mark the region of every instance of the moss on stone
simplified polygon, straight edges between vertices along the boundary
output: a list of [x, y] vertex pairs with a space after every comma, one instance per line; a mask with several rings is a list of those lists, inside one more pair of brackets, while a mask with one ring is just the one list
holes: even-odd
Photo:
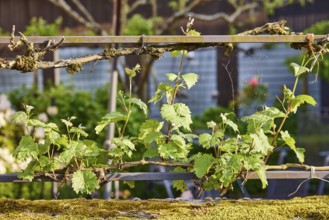
[[105, 219], [109, 218], [124, 219], [137, 219], [135, 218], [148, 219], [152, 218], [161, 219], [226, 219], [224, 220], [235, 219], [274, 219], [278, 220], [283, 219], [329, 219], [329, 196], [312, 196], [314, 197], [296, 198], [289, 200], [221, 200], [209, 202], [185, 202], [157, 200], [138, 201], [124, 200], [89, 200], [83, 199], [61, 200], [37, 200], [33, 201], [23, 200], [12, 200], [4, 199], [0, 200], [0, 219], [47, 219], [55, 217], [58, 219]]

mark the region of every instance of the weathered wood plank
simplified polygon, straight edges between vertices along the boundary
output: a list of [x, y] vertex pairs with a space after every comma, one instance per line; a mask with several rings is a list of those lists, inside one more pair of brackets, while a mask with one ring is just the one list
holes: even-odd
[[[68, 44], [70, 45], [75, 44], [81, 45], [82, 44], [100, 44], [123, 43], [121, 44], [131, 43], [135, 44], [144, 42], [145, 43], [150, 43], [154, 44], [163, 43], [228, 43], [280, 43], [307, 42], [306, 35], [214, 35], [192, 36], [187, 36], [171, 35], [169, 36], [68, 36], [64, 37], [64, 38], [63, 45]], [[32, 37], [27, 37], [30, 42], [41, 44], [51, 40], [58, 42], [63, 38], [63, 36], [30, 36]], [[0, 44], [9, 44], [10, 38], [9, 36], [0, 37]], [[323, 35], [315, 35], [315, 42], [323, 39], [327, 36]], [[18, 35], [15, 40], [19, 40]]]

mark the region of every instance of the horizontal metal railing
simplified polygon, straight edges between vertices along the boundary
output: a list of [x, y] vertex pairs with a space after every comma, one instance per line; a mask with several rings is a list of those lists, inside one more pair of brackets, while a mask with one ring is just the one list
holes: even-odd
[[[105, 176], [105, 180], [110, 181], [145, 181], [168, 180], [187, 180], [198, 179], [194, 173], [188, 172], [134, 172], [132, 173], [110, 173]], [[296, 179], [319, 178], [324, 179], [329, 178], [329, 171], [313, 171], [313, 175], [311, 171], [305, 171], [289, 170], [285, 171], [281, 170], [275, 171], [266, 171], [267, 179]], [[24, 180], [18, 177], [17, 174], [0, 174], [0, 182], [29, 182], [28, 180]], [[36, 174], [34, 179], [31, 181], [36, 182], [55, 182], [54, 178], [49, 177], [42, 174]], [[250, 172], [244, 177], [247, 179], [259, 179], [258, 174], [254, 172]], [[63, 180], [65, 174], [56, 174], [52, 177], [54, 177], [59, 181]]]

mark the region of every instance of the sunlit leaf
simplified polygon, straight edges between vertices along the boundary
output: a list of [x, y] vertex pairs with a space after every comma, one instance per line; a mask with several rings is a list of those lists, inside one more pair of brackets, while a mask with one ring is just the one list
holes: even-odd
[[73, 125], [74, 124], [70, 121], [65, 119], [61, 119], [62, 122], [68, 127], [72, 127]]
[[189, 131], [190, 131], [190, 124], [192, 124], [191, 111], [190, 113], [189, 107], [182, 103], [177, 103], [173, 105], [165, 104], [161, 107], [161, 115], [163, 118], [179, 128], [180, 127], [182, 127]]
[[99, 122], [97, 126], [95, 128], [96, 134], [99, 134], [104, 128], [105, 127], [111, 123], [112, 123], [125, 120], [127, 119], [127, 116], [119, 112], [110, 112], [102, 118], [101, 122]]
[[19, 111], [15, 113], [11, 116], [11, 120], [15, 123], [25, 123], [27, 121], [28, 117], [26, 113], [21, 111]]
[[[166, 83], [160, 83], [156, 91], [154, 96], [149, 100], [149, 103], [153, 102], [155, 104], [161, 100], [166, 94], [167, 99], [171, 99], [172, 95], [173, 90], [174, 92], [174, 87]], [[171, 100], [167, 100], [168, 103]]]
[[177, 79], [177, 75], [173, 73], [167, 73], [166, 76], [167, 77], [169, 81], [173, 82]]
[[173, 50], [175, 51], [171, 51], [171, 56], [173, 57], [177, 57], [179, 55], [179, 51], [177, 50]]
[[227, 125], [231, 128], [236, 132], [240, 131], [238, 130], [238, 126], [232, 121], [226, 117], [228, 115], [226, 114], [221, 113], [220, 117], [222, 118], [222, 122]]
[[298, 77], [304, 73], [307, 72], [311, 71], [308, 69], [310, 68], [308, 68], [304, 66], [300, 66], [300, 65], [295, 63], [291, 63], [290, 65], [292, 68], [295, 76]]
[[84, 137], [87, 137], [88, 135], [88, 133], [81, 128], [77, 127], [71, 127], [69, 131], [71, 133], [72, 133], [76, 134], [80, 136], [80, 135]]
[[99, 186], [96, 174], [90, 171], [77, 171], [73, 173], [72, 182], [72, 187], [74, 191], [78, 194], [81, 193], [85, 193], [90, 194], [100, 187]]
[[28, 179], [26, 180], [32, 181], [34, 177], [35, 167], [36, 169], [37, 163], [37, 162], [33, 160], [34, 161], [30, 161], [26, 168], [22, 171], [23, 172], [18, 173], [18, 177], [24, 179]]
[[23, 136], [14, 152], [14, 156], [18, 158], [17, 159], [21, 161], [25, 161], [30, 158], [36, 159], [37, 158], [39, 153], [38, 144], [34, 142], [33, 138], [30, 136]]
[[188, 89], [189, 89], [193, 86], [195, 85], [198, 80], [198, 76], [199, 77], [197, 74], [193, 73], [188, 73], [183, 75], [182, 74], [182, 78], [186, 84]]
[[199, 144], [202, 145], [203, 148], [208, 149], [211, 147], [211, 143], [212, 137], [210, 134], [206, 133], [202, 134], [199, 137]]
[[258, 152], [264, 154], [262, 155], [267, 155], [273, 148], [270, 143], [269, 144], [268, 137], [263, 133], [265, 132], [261, 129], [257, 131], [258, 132], [254, 134], [250, 134], [250, 136], [253, 140], [253, 147], [252, 152]]
[[146, 117], [148, 114], [148, 108], [146, 104], [140, 99], [136, 98], [127, 99], [129, 100], [127, 101], [131, 103], [138, 106], [138, 108], [140, 108], [143, 112], [145, 115]]
[[267, 187], [268, 183], [266, 175], [266, 171], [264, 167], [263, 166], [258, 169], [256, 170], [255, 171], [259, 177], [260, 181], [261, 179], [262, 184], [262, 188], [265, 189]]
[[280, 133], [282, 138], [285, 142], [295, 153], [300, 163], [303, 163], [304, 161], [304, 155], [305, 149], [301, 148], [297, 148], [295, 145], [295, 141], [294, 138], [292, 138], [288, 132], [289, 131], [281, 131]]
[[172, 159], [176, 158], [176, 155], [178, 151], [177, 147], [171, 142], [170, 142], [168, 143], [167, 143], [159, 145], [158, 150], [159, 153], [162, 158], [167, 159]]
[[241, 119], [242, 121], [247, 123], [248, 134], [249, 133], [254, 133], [258, 131], [258, 130], [262, 128], [264, 132], [267, 132], [271, 130], [274, 125], [274, 119], [279, 118], [283, 118], [285, 115], [285, 113], [274, 107], [267, 107], [265, 106], [264, 110], [255, 113], [249, 116], [242, 117]]
[[213, 128], [217, 125], [214, 121], [209, 121], [211, 122], [207, 122], [207, 127], [212, 129]]
[[163, 122], [158, 122], [160, 121], [153, 119], [152, 119], [145, 121], [141, 126], [139, 132], [138, 139], [144, 143], [149, 144], [154, 141], [158, 139], [162, 134], [160, 131], [163, 126]]
[[299, 95], [292, 99], [291, 102], [291, 111], [295, 113], [296, 113], [298, 108], [301, 104], [306, 103], [313, 105], [313, 106], [316, 105], [316, 102], [312, 96], [307, 95], [303, 94], [304, 95]]
[[30, 119], [27, 121], [27, 125], [29, 126], [40, 127], [45, 127], [45, 123], [39, 120], [35, 119]]

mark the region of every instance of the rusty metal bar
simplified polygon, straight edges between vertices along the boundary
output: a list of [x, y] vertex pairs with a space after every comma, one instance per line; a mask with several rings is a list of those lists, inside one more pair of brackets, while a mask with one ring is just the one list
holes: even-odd
[[[129, 43], [134, 44], [149, 43], [153, 44], [166, 43], [278, 43], [307, 42], [306, 35], [215, 35], [193, 36], [179, 36], [176, 35], [172, 36], [106, 36], [65, 36], [62, 45], [69, 44], [69, 45], [76, 44], [82, 45], [89, 44], [109, 44], [118, 43], [125, 44]], [[33, 36], [27, 37], [30, 42], [41, 44], [45, 43], [51, 40], [58, 42], [64, 37], [60, 36]], [[0, 38], [0, 44], [9, 44], [10, 36], [4, 36]], [[315, 41], [323, 40], [327, 35], [315, 35]], [[19, 36], [14, 39], [19, 41]]]
[[[163, 172], [138, 172], [134, 173], [112, 173], [105, 176], [108, 181], [124, 181], [128, 180], [135, 181], [144, 181], [167, 180], [185, 180], [198, 179], [194, 173], [187, 172], [185, 173]], [[311, 177], [310, 171], [298, 171], [266, 171], [267, 179], [306, 179]], [[0, 174], [0, 182], [29, 182], [29, 181], [18, 178], [16, 174]], [[36, 175], [32, 182], [53, 182], [54, 180], [49, 177], [42, 175]], [[329, 179], [329, 171], [315, 171], [315, 177], [325, 179]], [[259, 179], [258, 175], [254, 172], [249, 172], [246, 177], [248, 179]], [[65, 176], [62, 174], [57, 174], [56, 177], [58, 180], [62, 180]]]

